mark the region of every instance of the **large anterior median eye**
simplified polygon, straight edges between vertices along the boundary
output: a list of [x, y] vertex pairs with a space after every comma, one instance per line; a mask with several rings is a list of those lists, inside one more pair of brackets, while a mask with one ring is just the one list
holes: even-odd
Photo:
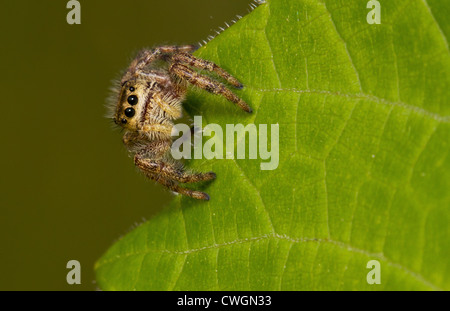
[[132, 108], [126, 108], [125, 111], [125, 115], [130, 118], [134, 116], [135, 114], [135, 110]]
[[135, 95], [130, 95], [127, 100], [130, 105], [134, 105], [137, 104], [138, 100], [138, 97]]

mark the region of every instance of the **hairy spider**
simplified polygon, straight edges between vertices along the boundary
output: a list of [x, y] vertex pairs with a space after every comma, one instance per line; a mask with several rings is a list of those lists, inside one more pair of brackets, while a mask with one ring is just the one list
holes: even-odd
[[[181, 187], [178, 183], [192, 183], [214, 179], [216, 175], [212, 172], [202, 173], [192, 173], [185, 170], [180, 162], [175, 161], [170, 154], [172, 140], [171, 133], [174, 125], [173, 121], [181, 117], [182, 111], [181, 104], [185, 97], [187, 91], [188, 83], [215, 94], [221, 95], [247, 112], [252, 112], [251, 108], [242, 100], [221, 83], [192, 69], [191, 67], [214, 72], [236, 88], [242, 88], [242, 84], [219, 66], [209, 61], [197, 58], [191, 54], [197, 47], [187, 45], [185, 46], [163, 46], [148, 50], [142, 50], [131, 63], [116, 90], [113, 121], [125, 130], [123, 141], [128, 150], [134, 154], [135, 165], [149, 178], [160, 183], [173, 191], [196, 199], [209, 200], [209, 196], [203, 192]], [[162, 61], [169, 65], [163, 67], [156, 61]]]

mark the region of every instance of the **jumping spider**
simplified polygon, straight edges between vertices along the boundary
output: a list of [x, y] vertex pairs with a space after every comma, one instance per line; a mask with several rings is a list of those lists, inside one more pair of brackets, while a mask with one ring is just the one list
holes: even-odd
[[[134, 163], [147, 177], [160, 183], [173, 191], [196, 199], [209, 200], [209, 196], [203, 192], [181, 187], [178, 183], [192, 183], [214, 179], [216, 175], [212, 172], [202, 173], [191, 173], [186, 171], [181, 164], [173, 159], [170, 154], [172, 140], [171, 133], [174, 125], [173, 121], [181, 117], [182, 111], [182, 103], [187, 91], [188, 83], [215, 94], [221, 95], [247, 112], [252, 112], [251, 108], [242, 100], [221, 83], [208, 76], [199, 73], [190, 67], [201, 69], [215, 73], [237, 88], [242, 88], [242, 84], [219, 66], [209, 61], [197, 58], [191, 54], [197, 47], [187, 45], [185, 46], [163, 46], [148, 50], [142, 50], [131, 63], [121, 80], [116, 91], [116, 103], [113, 114], [113, 121], [125, 130], [123, 141], [128, 150], [134, 154]], [[167, 66], [162, 68], [159, 63], [166, 62]]]

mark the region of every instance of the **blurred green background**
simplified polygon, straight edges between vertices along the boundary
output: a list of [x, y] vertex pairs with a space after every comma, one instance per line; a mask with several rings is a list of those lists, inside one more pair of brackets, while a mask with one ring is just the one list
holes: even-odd
[[[114, 241], [145, 219], [151, 217], [170, 201], [172, 195], [137, 172], [121, 141], [120, 131], [112, 129], [111, 122], [105, 118], [105, 104], [111, 80], [119, 75], [137, 50], [161, 44], [188, 44], [200, 42], [237, 15], [247, 15], [250, 1], [236, 0], [173, 0], [169, 1], [139, 0], [129, 1], [81, 0], [81, 25], [70, 25], [66, 23], [67, 0], [28, 1], [2, 1], [0, 17], [2, 43], [1, 54], [3, 130], [2, 134], [1, 173], [0, 268], [0, 290], [96, 290], [93, 264]], [[66, 280], [66, 263], [73, 258], [81, 263], [81, 285], [67, 285]]]

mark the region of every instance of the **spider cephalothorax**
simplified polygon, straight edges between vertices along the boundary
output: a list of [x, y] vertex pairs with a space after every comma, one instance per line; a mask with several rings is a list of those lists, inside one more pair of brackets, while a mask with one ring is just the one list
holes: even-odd
[[[251, 112], [251, 108], [224, 85], [208, 76], [200, 74], [191, 67], [214, 72], [235, 87], [242, 88], [241, 83], [214, 63], [194, 57], [191, 53], [196, 47], [189, 46], [164, 46], [148, 50], [143, 50], [132, 62], [120, 82], [113, 118], [114, 122], [125, 129], [123, 140], [127, 148], [134, 153], [134, 161], [147, 177], [162, 184], [171, 190], [197, 199], [210, 200], [206, 193], [181, 187], [178, 183], [192, 183], [214, 179], [216, 175], [212, 172], [204, 173], [192, 173], [185, 171], [181, 163], [175, 161], [170, 155], [170, 149], [172, 142], [171, 134], [174, 120], [181, 117], [182, 109], [181, 105], [187, 91], [188, 82], [209, 92], [223, 96], [247, 112]], [[166, 62], [168, 66], [163, 68], [155, 67], [156, 61]]]

